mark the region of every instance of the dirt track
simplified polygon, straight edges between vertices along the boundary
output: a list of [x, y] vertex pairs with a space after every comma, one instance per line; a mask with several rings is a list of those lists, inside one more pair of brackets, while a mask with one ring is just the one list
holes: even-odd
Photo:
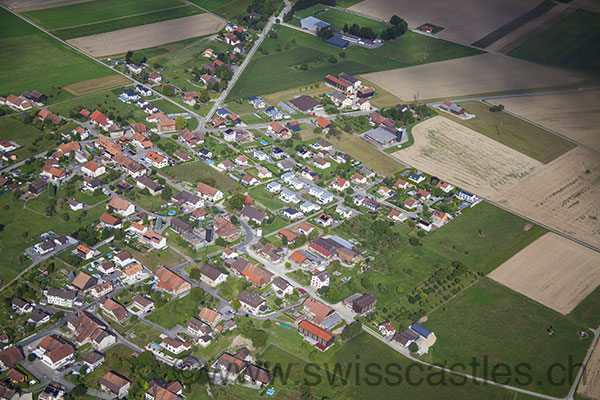
[[69, 43], [94, 56], [99, 57], [124, 53], [128, 51], [152, 47], [210, 34], [218, 31], [225, 25], [224, 21], [210, 14], [202, 14], [168, 21], [145, 25], [101, 34], [89, 36], [68, 40]]
[[412, 146], [394, 153], [392, 155], [407, 164], [422, 170], [484, 197], [493, 197], [515, 184], [539, 167], [541, 163], [475, 131], [448, 119], [442, 116], [437, 116], [415, 126], [412, 130], [415, 142]]
[[500, 193], [491, 199], [509, 209], [584, 242], [596, 248], [600, 248], [600, 184], [600, 156], [596, 153], [592, 152], [581, 147], [576, 147], [549, 163], [536, 169], [532, 174], [524, 178], [517, 184]]
[[595, 150], [600, 152], [600, 90], [566, 94], [533, 96], [488, 100], [492, 104], [503, 104], [506, 110], [561, 134]]
[[539, 4], [542, 0], [487, 0], [483, 1], [461, 0], [444, 1], [434, 0], [366, 0], [350, 7], [350, 9], [382, 19], [387, 20], [395, 14], [405, 19], [411, 29], [427, 23], [433, 24], [446, 28], [437, 35], [444, 38], [467, 44], [473, 43], [532, 9]]
[[585, 247], [556, 234], [549, 232], [519, 252], [489, 274], [489, 277], [518, 292], [565, 315], [570, 312], [600, 284], [600, 253]]
[[514, 90], [550, 87], [575, 83], [583, 80], [580, 76], [554, 68], [535, 64], [514, 58], [492, 53], [479, 55], [386, 71], [377, 72], [361, 75], [366, 79], [384, 88], [405, 101], [412, 101], [417, 93], [420, 100], [447, 98], [497, 92], [504, 92]]
[[597, 344], [587, 364], [585, 372], [585, 378], [580, 381], [577, 391], [577, 393], [590, 399], [600, 400], [600, 344]]

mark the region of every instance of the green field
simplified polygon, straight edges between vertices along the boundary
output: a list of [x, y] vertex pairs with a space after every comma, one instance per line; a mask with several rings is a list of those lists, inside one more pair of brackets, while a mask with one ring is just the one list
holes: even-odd
[[58, 37], [65, 40], [108, 32], [123, 29], [185, 17], [204, 13], [201, 9], [191, 5], [173, 8], [122, 18], [88, 24], [84, 25], [53, 30], [51, 32]]
[[180, 164], [172, 167], [168, 167], [163, 169], [165, 175], [175, 180], [189, 182], [193, 184], [197, 183], [199, 181], [203, 181], [208, 184], [213, 185], [225, 192], [240, 191], [243, 187], [238, 183], [229, 177], [223, 174], [202, 161]]
[[263, 186], [259, 186], [250, 190], [249, 193], [252, 199], [261, 204], [272, 211], [274, 211], [285, 206], [285, 203], [279, 199], [276, 195], [267, 191]]
[[246, 13], [247, 8], [252, 4], [252, 0], [190, 0], [190, 2], [195, 4], [226, 19], [231, 20]]
[[600, 326], [600, 286], [599, 286], [573, 309], [568, 315], [571, 318], [578, 322], [594, 329]]
[[460, 216], [443, 227], [431, 233], [424, 238], [423, 244], [429, 248], [444, 255], [452, 260], [464, 262], [471, 270], [487, 274], [522, 249], [547, 232], [545, 229], [488, 203], [483, 202], [474, 207], [465, 209]]
[[161, 326], [166, 329], [170, 329], [176, 325], [180, 324], [185, 327], [187, 320], [198, 313], [200, 304], [194, 299], [192, 295], [189, 294], [174, 301], [169, 302], [146, 317], [147, 320]]
[[[29, 258], [23, 263], [19, 259], [23, 250], [41, 241], [39, 235], [50, 230], [61, 235], [69, 235], [81, 227], [87, 226], [98, 221], [99, 216], [106, 210], [101, 204], [87, 211], [87, 215], [79, 221], [82, 211], [61, 211], [52, 217], [48, 218], [33, 211], [24, 208], [24, 202], [14, 198], [13, 193], [0, 194], [0, 222], [6, 227], [0, 234], [0, 256], [2, 260], [0, 271], [0, 279], [4, 282], [10, 281], [27, 266], [32, 262]], [[60, 216], [66, 212], [70, 217], [68, 221], [64, 221]]]
[[596, 78], [600, 77], [600, 14], [589, 11], [579, 9], [553, 26], [531, 38], [521, 46], [509, 52], [508, 55], [543, 64], [555, 66], [587, 74]]
[[[437, 335], [437, 341], [427, 357], [434, 361], [448, 365], [455, 363], [467, 365], [468, 371], [472, 371], [470, 364], [474, 358], [482, 364], [487, 356], [488, 379], [553, 396], [561, 397], [566, 395], [570, 387], [568, 372], [569, 365], [582, 361], [591, 340], [580, 340], [576, 333], [585, 327], [574, 323], [566, 317], [484, 277], [480, 282], [464, 292], [443, 307], [430, 314], [426, 325]], [[509, 366], [498, 369], [502, 371], [510, 370], [512, 376], [498, 376], [494, 380], [490, 373], [494, 365], [504, 363]], [[522, 362], [521, 372], [528, 372], [530, 379], [517, 375], [516, 366]], [[475, 369], [478, 376], [484, 376], [484, 367], [482, 365]], [[550, 369], [555, 362], [568, 370], [562, 370], [558, 367]], [[551, 326], [554, 331], [553, 335], [548, 335], [546, 329]], [[465, 372], [460, 366], [452, 368]], [[575, 376], [576, 367], [571, 373]], [[559, 379], [566, 379], [561, 384]]]
[[165, 99], [159, 99], [161, 100], [152, 101], [152, 104], [157, 107], [161, 111], [164, 113], [168, 114], [175, 113], [187, 113], [187, 111], [180, 107], [172, 103]]
[[337, 147], [368, 167], [371, 168], [380, 174], [386, 176], [392, 175], [402, 169], [403, 165], [393, 158], [385, 155], [370, 144], [355, 135], [345, 134], [345, 132], [340, 140], [334, 138], [328, 139]]
[[[330, 46], [313, 36], [285, 27], [277, 26], [273, 29], [279, 34], [277, 39], [268, 38], [261, 44], [261, 49], [268, 51], [267, 56], [257, 52], [240, 79], [229, 94], [228, 99], [247, 98], [251, 96], [272, 93], [322, 81], [327, 74], [336, 75], [341, 72], [356, 74], [392, 69], [478, 54], [480, 51], [452, 43], [409, 32], [401, 38], [391, 41], [376, 49], [369, 49], [353, 46], [345, 50], [345, 58], [339, 57], [340, 49]], [[336, 56], [336, 63], [329, 63], [329, 56]], [[300, 64], [307, 64], [308, 70], [300, 70]], [[275, 51], [278, 44], [282, 51]]]
[[318, 5], [295, 13], [295, 16], [299, 18], [303, 18], [311, 15], [332, 25], [333, 28], [341, 31], [346, 23], [349, 26], [356, 24], [361, 27], [370, 27], [375, 33], [379, 33], [392, 25], [347, 12]]
[[459, 104], [469, 113], [475, 114], [476, 118], [468, 120], [462, 120], [446, 113], [441, 114], [459, 123], [520, 152], [544, 163], [549, 162], [573, 148], [574, 144], [560, 137], [504, 112], [493, 112], [489, 111], [490, 106], [480, 102], [467, 102]]
[[25, 90], [49, 91], [52, 87], [59, 87], [69, 84], [93, 78], [110, 75], [114, 73], [108, 68], [67, 47], [59, 42], [49, 37], [4, 9], [0, 9], [0, 24], [4, 27], [0, 32], [0, 46], [5, 54], [10, 54], [10, 57], [4, 57], [0, 63], [0, 92], [4, 95], [13, 92], [19, 94]]
[[95, 1], [84, 2], [57, 7], [28, 11], [21, 13], [26, 17], [37, 23], [43, 27], [49, 30], [93, 23], [139, 14], [141, 14], [185, 5], [181, 0], [147, 0], [143, 1], [133, 0], [93, 0]]
[[36, 154], [53, 149], [56, 145], [56, 140], [50, 140], [47, 134], [41, 131], [33, 125], [23, 123], [16, 118], [10, 117], [0, 119], [0, 140], [14, 141], [22, 147], [11, 152], [17, 155], [18, 159], [28, 158]]

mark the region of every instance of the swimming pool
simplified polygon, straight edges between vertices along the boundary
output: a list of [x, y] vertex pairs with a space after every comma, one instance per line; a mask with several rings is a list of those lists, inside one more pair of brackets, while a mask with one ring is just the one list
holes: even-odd
[[159, 344], [153, 343], [149, 346], [153, 347], [151, 348], [157, 351], [160, 351], [162, 349], [161, 346], [157, 345]]
[[264, 140], [261, 140], [260, 144], [261, 143], [262, 145], [266, 145], [269, 143]]
[[174, 215], [177, 213], [175, 211], [171, 210], [169, 212], [168, 210], [168, 215]]

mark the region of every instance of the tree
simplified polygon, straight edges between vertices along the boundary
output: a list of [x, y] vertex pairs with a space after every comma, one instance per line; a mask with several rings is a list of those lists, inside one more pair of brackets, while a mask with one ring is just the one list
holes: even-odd
[[199, 269], [197, 268], [195, 268], [191, 270], [189, 275], [191, 279], [197, 281], [200, 279], [201, 275], [201, 273]]
[[409, 239], [409, 243], [413, 246], [418, 246], [420, 244], [419, 239], [414, 237], [410, 237]]
[[173, 97], [175, 94], [175, 88], [171, 85], [166, 84], [162, 86], [162, 93], [166, 96]]
[[203, 103], [208, 103], [206, 102], [210, 101], [210, 95], [208, 91], [209, 90], [204, 90], [200, 92], [199, 97], [199, 101]]
[[238, 299], [231, 301], [231, 307], [237, 312], [241, 306], [241, 304]]
[[233, 195], [227, 200], [227, 205], [232, 208], [237, 210], [241, 210], [243, 208], [245, 201], [246, 196], [241, 193], [237, 193]]
[[345, 23], [343, 27], [342, 31], [346, 33], [348, 32], [349, 28], [347, 23]]
[[30, 353], [27, 358], [29, 362], [30, 361], [31, 362], [35, 361], [36, 357], [35, 354], [31, 353]]
[[224, 247], [228, 245], [227, 244], [226, 240], [221, 237], [220, 237], [215, 240], [215, 244], [218, 246]]
[[178, 130], [182, 130], [186, 128], [187, 126], [187, 121], [185, 117], [183, 116], [177, 116], [175, 119], [176, 125], [176, 129]]
[[417, 343], [413, 342], [409, 347], [409, 351], [412, 353], [416, 353], [418, 350], [419, 349]]
[[163, 200], [168, 201], [171, 199], [172, 195], [172, 191], [170, 187], [166, 186], [162, 189], [161, 193], [161, 197]]
[[283, 236], [282, 237], [282, 242], [283, 246], [287, 246], [288, 244], [288, 239], [285, 235]]
[[51, 197], [55, 197], [56, 195], [56, 188], [52, 183], [48, 183], [48, 195]]

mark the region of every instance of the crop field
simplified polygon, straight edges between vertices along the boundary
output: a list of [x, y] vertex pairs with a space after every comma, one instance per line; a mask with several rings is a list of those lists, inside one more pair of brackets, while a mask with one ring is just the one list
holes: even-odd
[[63, 87], [66, 91], [75, 96], [80, 96], [96, 92], [102, 90], [124, 85], [131, 82], [130, 80], [121, 75], [116, 74], [98, 78], [94, 78], [67, 85]]
[[349, 9], [386, 20], [395, 14], [405, 19], [411, 29], [418, 27], [426, 23], [430, 23], [445, 28], [439, 35], [444, 38], [462, 43], [470, 44], [482, 38], [516, 18], [534, 8], [540, 1], [536, 0], [511, 0], [507, 1], [499, 0], [491, 0], [483, 2], [475, 2], [468, 0], [454, 0], [450, 3], [433, 0], [410, 0], [401, 2], [393, 0], [365, 0], [349, 8]]
[[477, 132], [441, 116], [437, 116], [413, 126], [412, 133], [414, 140], [414, 145], [391, 154], [396, 158], [405, 163], [486, 198], [497, 195], [518, 182], [535, 170], [541, 163]]
[[486, 202], [482, 202], [474, 207], [465, 209], [460, 216], [443, 227], [427, 235], [423, 240], [423, 244], [428, 249], [444, 255], [451, 260], [460, 261], [473, 271], [486, 274], [493, 270], [533, 242], [537, 240], [548, 231], [541, 227]]
[[153, 12], [105, 21], [52, 30], [51, 33], [64, 40], [93, 35], [108, 32], [149, 24], [161, 22], [195, 15], [203, 13], [202, 10], [192, 5], [181, 6]]
[[358, 136], [344, 133], [340, 139], [328, 138], [336, 147], [345, 152], [368, 167], [385, 176], [393, 175], [404, 167], [395, 160], [381, 152]]
[[[577, 334], [583, 327], [557, 312], [535, 302], [487, 278], [483, 278], [477, 283], [457, 296], [443, 307], [436, 310], [429, 315], [426, 326], [434, 332], [438, 339], [426, 359], [444, 364], [459, 371], [484, 376], [487, 369], [487, 378], [518, 387], [557, 397], [565, 396], [570, 388], [569, 372], [560, 373], [556, 370], [550, 370], [551, 365], [557, 363], [565, 367], [582, 361], [591, 340], [581, 340]], [[508, 365], [509, 376], [504, 375], [495, 379], [491, 376], [490, 372], [499, 362]], [[525, 366], [521, 371], [529, 374], [530, 380], [518, 373], [520, 363]], [[549, 335], [546, 330], [551, 325], [554, 334]], [[453, 366], [454, 362], [466, 366], [467, 370], [458, 366]], [[472, 367], [474, 358], [480, 365]], [[552, 374], [553, 383], [548, 377], [549, 370]], [[498, 370], [507, 371], [506, 366]]]
[[[574, 144], [562, 138], [536, 126], [504, 112], [490, 112], [489, 105], [479, 102], [462, 102], [458, 104], [467, 112], [476, 115], [476, 118], [465, 120], [455, 117], [451, 114], [445, 113], [441, 114], [463, 125], [543, 163], [549, 162], [573, 148]], [[501, 104], [505, 100], [510, 101], [514, 99], [525, 99], [522, 97], [501, 99], [496, 102]], [[600, 113], [600, 106], [596, 107]], [[600, 124], [600, 116], [597, 120]]]
[[536, 301], [565, 315], [569, 313], [584, 299], [600, 285], [600, 254], [592, 250], [554, 233], [547, 233], [512, 257], [489, 275], [492, 279]]
[[506, 91], [539, 88], [573, 84], [582, 81], [581, 76], [554, 68], [538, 65], [520, 60], [492, 53], [487, 53], [476, 56], [450, 60], [405, 68], [364, 74], [364, 78], [384, 88], [405, 101], [412, 101], [416, 95], [419, 100], [447, 98]]
[[576, 11], [548, 29], [534, 36], [522, 45], [509, 52], [508, 55], [535, 62], [559, 67], [584, 73], [597, 78], [600, 77], [600, 14], [581, 9]]
[[492, 199], [507, 208], [595, 247], [600, 249], [600, 231], [598, 227], [598, 220], [600, 216], [600, 203], [598, 199], [600, 195], [600, 158], [598, 154], [580, 147], [577, 147], [548, 164], [538, 169], [515, 185]]
[[135, 0], [96, 0], [92, 1], [80, 2], [62, 6], [36, 10], [25, 11], [21, 14], [49, 30], [93, 23], [140, 14], [167, 9], [184, 5], [185, 3], [179, 0], [146, 0], [142, 2]]
[[598, 126], [600, 126], [600, 91], [584, 91], [580, 92], [564, 94], [532, 96], [487, 100], [491, 104], [504, 104], [505, 110], [532, 122], [543, 126], [547, 128], [596, 151], [600, 151], [600, 138], [598, 134]]
[[[376, 49], [370, 49], [354, 46], [344, 50], [345, 57], [339, 57], [340, 49], [326, 44], [316, 37], [285, 27], [275, 27], [278, 39], [267, 38], [260, 47], [269, 54], [257, 53], [229, 94], [228, 99], [248, 98], [253, 95], [269, 94], [322, 81], [327, 74], [337, 74], [341, 72], [357, 74], [406, 67], [408, 66], [479, 54], [479, 50], [409, 32], [401, 38], [391, 41]], [[331, 56], [337, 57], [334, 64], [328, 60]], [[299, 69], [302, 64], [306, 64], [307, 70]], [[270, 74], [264, 74], [265, 69]]]
[[252, 2], [252, 0], [190, 0], [190, 2], [195, 4], [220, 16], [229, 20], [232, 20], [239, 16], [244, 15], [248, 7]]
[[182, 181], [189, 182], [195, 185], [199, 181], [203, 181], [215, 186], [224, 192], [229, 191], [238, 191], [242, 189], [241, 185], [229, 177], [223, 174], [202, 161], [180, 164], [172, 167], [168, 167], [163, 169], [165, 175], [177, 181]]
[[69, 43], [94, 56], [98, 57], [124, 53], [129, 50], [135, 50], [157, 46], [169, 43], [206, 35], [220, 30], [225, 24], [222, 20], [210, 14], [202, 14], [188, 17], [130, 28], [69, 40]]
[[[0, 70], [0, 93], [20, 93], [25, 90], [47, 91], [53, 87], [59, 87], [93, 78], [106, 76], [115, 74], [109, 68], [93, 61], [49, 37], [4, 9], [0, 9], [0, 24], [4, 29], [0, 33], [0, 46], [6, 54], [10, 54], [10, 59], [5, 57]], [[22, 68], [14, 68], [13, 65], [27, 65], [26, 74]]]
[[593, 399], [600, 399], [600, 346], [596, 346], [587, 364], [584, 377], [585, 379], [582, 378], [577, 389], [577, 393], [586, 398]]

